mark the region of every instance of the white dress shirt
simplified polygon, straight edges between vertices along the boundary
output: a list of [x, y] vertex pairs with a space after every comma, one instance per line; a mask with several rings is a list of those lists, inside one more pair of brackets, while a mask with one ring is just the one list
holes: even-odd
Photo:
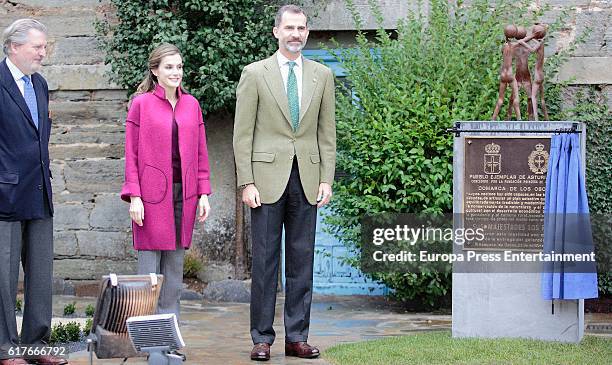
[[[8, 57], [6, 57], [6, 63], [23, 97], [24, 95], [25, 81], [21, 78], [26, 75], [24, 73], [20, 71], [18, 67], [12, 63]], [[30, 79], [32, 78], [29, 75]]]
[[[297, 82], [298, 96], [298, 101], [301, 108], [302, 94], [302, 86], [303, 62], [301, 54], [295, 61], [296, 65], [292, 68], [296, 77]], [[287, 63], [291, 61], [283, 55], [280, 51], [277, 51], [277, 58], [283, 81], [285, 93], [287, 90], [287, 85], [289, 70], [289, 64]]]

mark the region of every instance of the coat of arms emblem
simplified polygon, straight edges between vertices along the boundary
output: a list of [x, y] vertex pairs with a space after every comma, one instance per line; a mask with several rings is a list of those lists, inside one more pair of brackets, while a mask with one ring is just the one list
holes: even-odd
[[535, 174], [545, 174], [548, 168], [549, 153], [544, 150], [545, 146], [539, 142], [535, 147], [535, 149], [528, 157], [528, 164], [531, 171]]
[[494, 143], [490, 143], [485, 146], [484, 163], [484, 173], [489, 174], [501, 174], [501, 156], [499, 153], [501, 149], [500, 145]]

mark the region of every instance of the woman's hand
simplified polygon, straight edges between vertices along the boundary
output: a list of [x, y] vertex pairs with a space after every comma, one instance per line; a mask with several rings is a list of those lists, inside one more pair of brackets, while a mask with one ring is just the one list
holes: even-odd
[[131, 197], [130, 196], [131, 201], [129, 209], [129, 213], [132, 220], [139, 226], [143, 226], [144, 214], [144, 206], [140, 197], [135, 196]]
[[208, 200], [208, 196], [206, 195], [201, 195], [198, 202], [198, 218], [197, 218], [200, 223], [202, 223], [206, 220], [209, 215], [211, 208]]

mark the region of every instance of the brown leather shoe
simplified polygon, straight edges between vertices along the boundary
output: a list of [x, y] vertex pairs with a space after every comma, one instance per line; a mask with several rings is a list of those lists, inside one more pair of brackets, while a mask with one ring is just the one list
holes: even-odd
[[20, 358], [14, 358], [10, 359], [4, 359], [0, 360], [0, 365], [26, 365], [29, 363], [25, 360]]
[[266, 343], [259, 343], [255, 344], [250, 354], [250, 356], [251, 360], [260, 361], [268, 361], [270, 358], [270, 344]]
[[320, 351], [315, 347], [310, 345], [305, 342], [297, 342], [293, 343], [285, 343], [285, 356], [293, 356], [301, 358], [315, 358], [320, 355]]
[[66, 359], [59, 357], [48, 355], [46, 356], [41, 356], [34, 359], [29, 360], [32, 364], [45, 365], [66, 365], [69, 363]]

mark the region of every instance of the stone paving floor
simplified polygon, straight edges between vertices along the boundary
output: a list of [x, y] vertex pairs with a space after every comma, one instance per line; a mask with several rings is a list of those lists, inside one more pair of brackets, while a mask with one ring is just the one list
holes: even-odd
[[[451, 316], [447, 314], [417, 313], [406, 313], [379, 297], [331, 296], [315, 296], [313, 302], [309, 343], [317, 346], [323, 351], [323, 358], [314, 360], [288, 358], [284, 357], [284, 333], [282, 317], [284, 298], [280, 295], [277, 301], [275, 325], [277, 333], [277, 341], [272, 347], [272, 360], [261, 364], [280, 365], [320, 365], [329, 364], [324, 357], [325, 349], [340, 343], [362, 341], [388, 336], [397, 336], [438, 329], [451, 329]], [[250, 361], [249, 355], [252, 344], [249, 333], [249, 305], [240, 303], [203, 303], [199, 301], [183, 301], [181, 309], [181, 330], [186, 346], [183, 351], [187, 356], [186, 364], [253, 365], [259, 363]], [[61, 315], [62, 308], [66, 303], [77, 302], [77, 312], [82, 312], [86, 305], [95, 302], [93, 298], [64, 297], [54, 297], [54, 311], [57, 316]], [[89, 363], [86, 350], [70, 354], [70, 365], [84, 365]], [[612, 323], [612, 314], [599, 315], [586, 314], [586, 323]], [[94, 364], [106, 365], [122, 363], [122, 359], [99, 360], [94, 356]], [[143, 365], [147, 363], [144, 359], [129, 359], [126, 364]], [[65, 318], [53, 318], [63, 322], [73, 320]]]
[[[312, 307], [309, 343], [318, 346], [324, 353], [325, 349], [342, 342], [354, 342], [388, 336], [396, 336], [425, 330], [450, 328], [451, 322], [450, 315], [403, 313], [392, 307], [383, 299], [366, 297], [343, 297], [315, 296]], [[186, 346], [183, 351], [187, 357], [186, 364], [218, 364], [223, 365], [258, 364], [248, 359], [252, 345], [249, 332], [249, 305], [240, 303], [204, 303], [193, 301], [183, 301], [181, 309], [181, 330]], [[271, 349], [271, 360], [265, 364], [329, 364], [325, 359], [308, 360], [284, 357], [284, 333], [282, 313], [285, 298], [279, 297], [277, 303], [275, 326], [277, 340]], [[81, 365], [88, 364], [88, 355], [84, 350], [70, 355], [70, 364]], [[98, 360], [94, 358], [94, 364], [120, 364], [122, 359], [106, 360]], [[126, 364], [144, 365], [147, 361], [136, 359], [129, 359]], [[59, 304], [55, 307], [61, 308]]]

